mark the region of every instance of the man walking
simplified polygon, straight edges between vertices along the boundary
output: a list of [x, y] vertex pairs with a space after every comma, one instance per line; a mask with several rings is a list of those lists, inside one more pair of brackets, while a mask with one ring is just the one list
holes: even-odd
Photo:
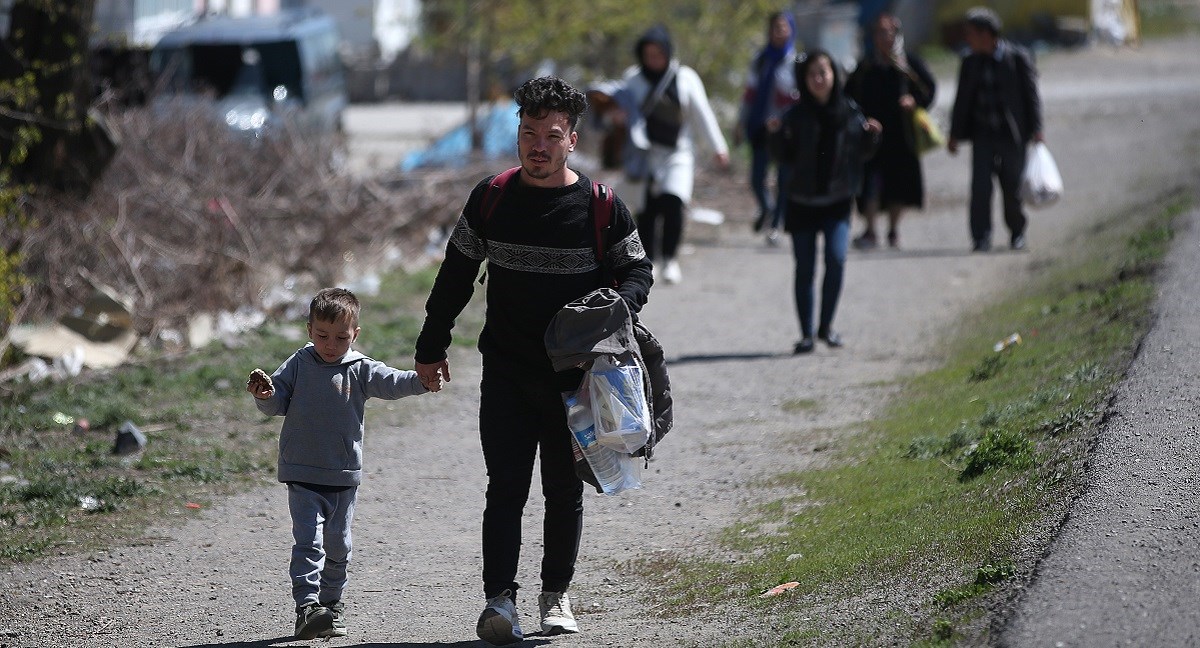
[[543, 77], [526, 82], [515, 93], [519, 116], [518, 149], [520, 168], [493, 206], [482, 207], [492, 176], [475, 186], [452, 234], [426, 307], [426, 319], [416, 344], [416, 370], [425, 384], [435, 387], [451, 378], [446, 354], [454, 321], [470, 299], [482, 260], [487, 260], [486, 320], [478, 345], [483, 358], [480, 411], [480, 436], [488, 477], [482, 539], [485, 607], [475, 628], [479, 637], [497, 646], [518, 641], [523, 637], [518, 619], [516, 574], [521, 543], [521, 518], [531, 483], [534, 458], [540, 448], [541, 484], [545, 500], [544, 535], [539, 612], [542, 633], [578, 632], [566, 592], [573, 577], [582, 528], [582, 482], [576, 473], [561, 393], [577, 388], [583, 371], [554, 372], [543, 339], [551, 319], [563, 306], [616, 278], [617, 290], [634, 314], [645, 304], [652, 281], [651, 267], [629, 210], [617, 199], [601, 267], [596, 255], [597, 235], [591, 216], [592, 182], [565, 165], [578, 140], [576, 125], [587, 104], [583, 93], [557, 78]]
[[970, 204], [970, 227], [974, 252], [990, 251], [992, 230], [991, 207], [994, 174], [999, 180], [1003, 201], [1004, 217], [1011, 236], [1011, 249], [1020, 250], [1026, 247], [1025, 232], [1027, 221], [1018, 193], [1024, 169], [1027, 143], [1043, 141], [1041, 107], [1037, 84], [1037, 73], [1029, 54], [1023, 49], [1000, 37], [1002, 20], [990, 9], [980, 7], [969, 10], [966, 15], [966, 39], [971, 52], [961, 63], [957, 94], [952, 112], [948, 150], [952, 155], [957, 153], [958, 143], [963, 140], [972, 141], [972, 174]]

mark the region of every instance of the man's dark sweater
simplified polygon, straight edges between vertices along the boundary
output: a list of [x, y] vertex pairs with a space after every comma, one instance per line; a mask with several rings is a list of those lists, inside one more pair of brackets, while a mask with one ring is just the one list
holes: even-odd
[[[596, 237], [591, 214], [591, 180], [581, 175], [576, 183], [559, 188], [539, 188], [522, 184], [520, 174], [512, 179], [486, 224], [479, 207], [490, 176], [474, 188], [453, 232], [426, 307], [426, 319], [416, 344], [416, 362], [428, 364], [444, 360], [455, 320], [470, 299], [482, 260], [487, 259], [487, 315], [478, 346], [486, 361], [513, 363], [552, 373], [543, 338], [550, 320], [564, 305], [602, 286], [604, 273], [596, 257]], [[651, 264], [639, 239], [634, 221], [625, 205], [617, 199], [603, 261], [618, 281], [618, 291], [635, 314], [645, 302], [652, 282]]]

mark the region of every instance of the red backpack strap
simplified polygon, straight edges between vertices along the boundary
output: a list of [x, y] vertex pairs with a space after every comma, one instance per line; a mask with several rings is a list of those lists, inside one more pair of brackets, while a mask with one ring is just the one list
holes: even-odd
[[595, 229], [596, 247], [596, 256], [598, 261], [602, 262], [608, 246], [608, 234], [610, 230], [614, 208], [615, 197], [611, 188], [606, 185], [593, 182], [592, 187], [592, 201], [593, 221]]
[[482, 199], [481, 209], [482, 223], [486, 224], [491, 217], [503, 194], [508, 184], [519, 171], [521, 167], [517, 166], [509, 169], [494, 176], [492, 180], [485, 189]]

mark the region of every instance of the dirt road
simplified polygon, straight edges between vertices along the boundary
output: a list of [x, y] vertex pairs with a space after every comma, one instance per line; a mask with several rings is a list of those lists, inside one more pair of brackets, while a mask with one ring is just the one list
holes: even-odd
[[[746, 228], [752, 201], [740, 178], [707, 177], [698, 202], [725, 210], [732, 220], [718, 234], [693, 227], [694, 253], [683, 259], [684, 283], [654, 288], [644, 318], [667, 346], [677, 398], [677, 423], [648, 472], [644, 490], [609, 499], [589, 494], [579, 574], [572, 591], [583, 634], [571, 637], [529, 638], [524, 644], [560, 647], [704, 645], [769, 627], [764, 620], [740, 618], [717, 600], [699, 617], [663, 620], [638, 597], [642, 582], [617, 571], [614, 562], [659, 551], [686, 556], [710, 552], [715, 532], [735, 522], [752, 491], [743, 487], [756, 478], [821, 463], [819, 448], [879, 411], [895, 379], [926, 369], [940, 336], [960, 315], [1054, 261], [1056, 250], [1106, 216], [1159, 195], [1168, 187], [1197, 185], [1200, 79], [1194, 72], [1200, 41], [1152, 43], [1140, 51], [1095, 50], [1042, 55], [1048, 141], [1062, 166], [1068, 194], [1058, 206], [1033, 214], [1027, 253], [970, 254], [965, 211], [969, 157], [936, 153], [926, 158], [930, 205], [904, 223], [904, 251], [852, 255], [838, 325], [848, 347], [797, 358], [789, 353], [798, 336], [790, 292], [791, 260], [785, 248], [768, 248]], [[6, 648], [80, 646], [231, 646], [241, 648], [308, 644], [289, 640], [293, 618], [286, 571], [291, 540], [284, 491], [275, 485], [231, 498], [196, 516], [182, 512], [132, 547], [53, 559], [0, 571], [0, 645]], [[478, 646], [472, 629], [481, 606], [479, 532], [485, 480], [475, 423], [479, 371], [477, 354], [463, 349], [453, 357], [455, 381], [441, 394], [372, 406], [368, 419], [367, 473], [356, 516], [354, 559], [346, 603], [351, 634], [331, 646]], [[526, 516], [526, 538], [519, 580], [534, 588], [540, 551], [540, 494], [535, 484]], [[1117, 517], [1081, 533], [1168, 518], [1163, 506], [1106, 511]], [[1186, 327], [1156, 330], [1151, 343], [1193, 353], [1195, 344]], [[1011, 645], [1053, 645], [1042, 636], [1017, 624]], [[1156, 555], [1163, 568], [1191, 572], [1193, 565], [1164, 550]], [[528, 594], [518, 603], [527, 628], [536, 623], [536, 605]], [[813, 623], [833, 623], [850, 612], [835, 605]], [[943, 78], [939, 106], [944, 110], [953, 96], [953, 79]], [[781, 408], [792, 399], [813, 399], [816, 408]], [[1130, 414], [1152, 405], [1125, 397]], [[1154, 535], [1165, 547], [1175, 520]], [[1175, 256], [1196, 261], [1194, 243]], [[1150, 581], [1138, 580], [1127, 591], [1139, 594]], [[1194, 602], [1194, 585], [1178, 598]], [[1175, 425], [1181, 420], [1165, 417], [1151, 423]], [[408, 349], [388, 361], [404, 363]], [[1061, 568], [1048, 559], [1046, 575]]]

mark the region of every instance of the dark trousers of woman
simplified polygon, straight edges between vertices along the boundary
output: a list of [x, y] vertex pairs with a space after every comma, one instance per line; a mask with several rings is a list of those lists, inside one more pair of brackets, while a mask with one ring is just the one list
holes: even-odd
[[645, 208], [638, 218], [638, 233], [648, 257], [652, 260], [658, 259], [657, 233], [658, 225], [662, 222], [661, 258], [672, 259], [676, 257], [683, 230], [683, 203], [680, 197], [669, 194], [660, 194], [656, 196], [647, 195]]
[[849, 216], [850, 202], [846, 201], [830, 207], [812, 208], [789, 202], [790, 217], [788, 226], [791, 231], [795, 264], [794, 291], [802, 338], [812, 338], [814, 334], [813, 325], [817, 237], [821, 235], [824, 241], [824, 274], [822, 285], [819, 325], [816, 332], [819, 337], [830, 332], [842, 288], [848, 249], [850, 227]]
[[774, 200], [770, 197], [766, 182], [772, 161], [765, 134], [757, 138], [751, 137], [750, 141], [752, 154], [751, 159], [750, 183], [759, 209], [759, 220], [756, 224], [756, 229], [767, 227], [774, 229], [781, 227], [785, 216], [787, 200], [787, 180], [790, 176], [790, 169], [785, 165], [776, 163], [776, 188]]
[[564, 592], [571, 582], [578, 553], [583, 521], [583, 483], [576, 475], [568, 427], [560, 389], [554, 374], [490, 361], [485, 364], [481, 383], [480, 428], [481, 443], [488, 477], [482, 535], [484, 592], [488, 599], [510, 589], [514, 597], [519, 586], [515, 580], [521, 544], [521, 521], [531, 484], [535, 455], [540, 450], [541, 483], [545, 502], [543, 529], [544, 552], [541, 567], [542, 588], [546, 591]]

